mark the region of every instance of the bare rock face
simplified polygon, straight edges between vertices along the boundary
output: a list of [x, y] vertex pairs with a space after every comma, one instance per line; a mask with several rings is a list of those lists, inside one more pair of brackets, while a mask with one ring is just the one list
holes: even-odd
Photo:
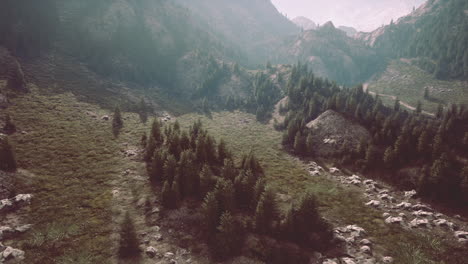
[[370, 133], [362, 126], [348, 119], [341, 114], [332, 110], [328, 110], [312, 121], [307, 124], [307, 127], [312, 130], [313, 137], [316, 155], [325, 156], [330, 156], [339, 153], [343, 150], [343, 146], [349, 149], [355, 149], [362, 140], [366, 140], [370, 138]]

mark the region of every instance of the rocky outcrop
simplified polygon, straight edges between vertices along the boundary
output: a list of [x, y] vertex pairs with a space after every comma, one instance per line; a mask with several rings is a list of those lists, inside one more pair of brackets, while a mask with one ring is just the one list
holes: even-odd
[[307, 127], [312, 131], [314, 146], [314, 151], [316, 155], [327, 157], [339, 153], [343, 150], [343, 146], [348, 149], [356, 149], [359, 143], [363, 140], [368, 140], [370, 136], [369, 132], [362, 126], [348, 119], [341, 114], [332, 110], [328, 110], [312, 121], [307, 124]]
[[26, 205], [30, 204], [32, 198], [32, 194], [18, 194], [17, 196], [13, 197], [14, 198], [0, 200], [0, 212], [2, 212], [16, 209], [24, 205]]

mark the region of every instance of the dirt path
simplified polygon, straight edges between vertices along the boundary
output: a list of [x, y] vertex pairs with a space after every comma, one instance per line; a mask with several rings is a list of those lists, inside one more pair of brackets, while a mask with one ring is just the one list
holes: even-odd
[[[408, 109], [415, 112], [416, 108], [400, 100], [400, 105], [401, 105]], [[389, 98], [396, 101], [397, 97], [392, 95], [382, 94], [379, 93], [378, 95], [384, 97]], [[430, 116], [435, 116], [434, 113], [429, 112], [425, 111], [422, 111], [423, 114]], [[364, 83], [363, 86], [364, 92], [368, 90], [369, 83]], [[369, 94], [374, 95], [376, 95], [376, 93], [369, 90]]]

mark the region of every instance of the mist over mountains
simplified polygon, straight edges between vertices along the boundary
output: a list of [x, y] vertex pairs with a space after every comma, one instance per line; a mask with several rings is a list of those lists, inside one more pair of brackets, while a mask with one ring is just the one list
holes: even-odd
[[328, 21], [332, 21], [336, 26], [350, 26], [355, 28], [359, 31], [371, 31], [385, 24], [389, 24], [392, 19], [395, 20], [402, 16], [406, 15], [412, 11], [414, 6], [416, 8], [425, 2], [425, 0], [382, 0], [378, 1], [364, 0], [339, 0], [335, 1], [317, 0], [310, 1], [306, 0], [271, 0], [275, 4], [279, 11], [291, 18], [299, 16], [307, 17], [316, 23], [323, 24]]

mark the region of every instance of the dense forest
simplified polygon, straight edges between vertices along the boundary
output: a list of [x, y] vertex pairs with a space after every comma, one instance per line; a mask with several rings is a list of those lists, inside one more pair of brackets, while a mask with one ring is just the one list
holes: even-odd
[[465, 12], [468, 8], [468, 2], [464, 0], [439, 1], [431, 0], [427, 4], [432, 10], [427, 14], [415, 18], [411, 15], [405, 18], [397, 24], [393, 23], [387, 26], [385, 33], [376, 40], [375, 47], [382, 56], [387, 56], [395, 58], [405, 57], [406, 58], [417, 58], [415, 63], [422, 68], [432, 73], [439, 79], [468, 79], [468, 17]]
[[[243, 156], [238, 167], [234, 162], [233, 155], [223, 140], [217, 141], [204, 130], [200, 121], [194, 123], [188, 131], [181, 129], [177, 121], [171, 125], [164, 125], [154, 120], [150, 134], [142, 136], [142, 144], [145, 148], [145, 158], [150, 182], [156, 187], [162, 188], [160, 193], [163, 206], [168, 210], [179, 208], [188, 199], [197, 201], [203, 220], [200, 227], [202, 236], [210, 248], [212, 254], [215, 259], [225, 259], [239, 254], [248, 233], [252, 233], [268, 236], [279, 241], [292, 242], [307, 249], [324, 250], [331, 246], [332, 240], [331, 226], [318, 214], [316, 198], [311, 194], [306, 194], [300, 202], [293, 206], [283, 215], [279, 209], [275, 193], [267, 186], [263, 168], [253, 153]], [[261, 257], [272, 263], [284, 263], [285, 259], [294, 259], [296, 263], [303, 263], [308, 259], [306, 254], [293, 251], [280, 243], [274, 248], [267, 249], [265, 255]]]
[[[333, 157], [346, 166], [364, 171], [370, 175], [380, 175], [386, 180], [406, 188], [416, 188], [422, 196], [455, 205], [461, 206], [468, 202], [466, 194], [468, 190], [468, 167], [465, 161], [468, 154], [468, 110], [463, 106], [452, 104], [446, 111], [440, 106], [435, 118], [429, 117], [422, 114], [420, 105], [414, 112], [408, 112], [400, 108], [400, 104], [397, 99], [393, 108], [385, 107], [378, 95], [374, 97], [363, 91], [362, 85], [352, 88], [340, 88], [336, 84], [325, 79], [315, 77], [308, 69], [306, 65], [299, 65], [293, 67], [293, 73], [288, 86], [288, 104], [283, 109], [287, 114], [284, 124], [277, 125], [278, 129], [284, 129], [284, 144], [292, 148], [295, 153], [302, 156], [309, 156], [314, 154], [314, 146], [310, 144], [313, 134], [305, 125], [329, 108], [336, 111], [366, 127], [370, 132], [372, 136], [368, 141], [361, 142], [357, 148], [348, 148], [344, 142], [339, 154]], [[414, 167], [419, 168], [418, 176], [405, 175], [401, 169]]]

